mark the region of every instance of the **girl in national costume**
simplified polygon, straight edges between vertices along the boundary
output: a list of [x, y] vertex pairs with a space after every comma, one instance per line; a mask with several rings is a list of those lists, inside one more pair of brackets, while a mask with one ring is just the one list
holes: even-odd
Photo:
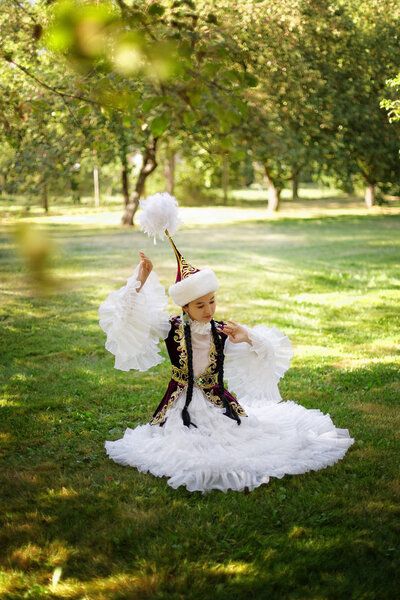
[[143, 202], [142, 226], [151, 235], [163, 237], [164, 229], [173, 245], [178, 265], [177, 281], [169, 289], [170, 296], [183, 312], [170, 317], [166, 309], [168, 300], [149, 259], [142, 252], [140, 263], [124, 287], [111, 293], [99, 309], [100, 325], [107, 335], [106, 349], [115, 355], [115, 368], [125, 371], [132, 369], [145, 371], [163, 361], [159, 353], [159, 340], [164, 339], [172, 367], [171, 377], [166, 392], [149, 423], [126, 430], [122, 439], [104, 442], [107, 454], [117, 463], [134, 467], [141, 471], [168, 477], [168, 484], [174, 488], [185, 485], [188, 490], [205, 492], [212, 489], [242, 491], [246, 487], [251, 490], [275, 477], [321, 469], [334, 464], [341, 459], [354, 441], [347, 430], [336, 428], [329, 415], [315, 409], [307, 409], [291, 401], [283, 402], [278, 389], [278, 382], [288, 368], [293, 352], [289, 339], [277, 329], [259, 325], [251, 328], [232, 322], [215, 321], [217, 278], [211, 269], [196, 269], [186, 262], [168, 234], [178, 229], [177, 206], [175, 199], [167, 194], [157, 194]]

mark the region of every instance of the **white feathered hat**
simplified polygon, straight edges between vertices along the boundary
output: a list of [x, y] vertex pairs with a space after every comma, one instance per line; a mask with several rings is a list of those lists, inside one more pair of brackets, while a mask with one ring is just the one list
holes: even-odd
[[157, 235], [161, 239], [165, 239], [165, 235], [169, 238], [174, 250], [177, 261], [177, 275], [175, 283], [169, 287], [169, 294], [174, 302], [181, 307], [192, 301], [218, 289], [218, 281], [214, 272], [210, 268], [198, 269], [187, 262], [176, 247], [171, 237], [178, 229], [182, 223], [178, 215], [178, 203], [174, 197], [166, 192], [153, 195], [140, 202], [143, 212], [140, 218], [141, 227], [149, 236], [153, 234], [155, 243]]

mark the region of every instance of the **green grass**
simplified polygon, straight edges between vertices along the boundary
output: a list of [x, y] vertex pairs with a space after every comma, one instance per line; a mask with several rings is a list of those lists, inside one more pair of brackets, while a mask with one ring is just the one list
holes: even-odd
[[[0, 597], [4, 599], [204, 599], [395, 599], [399, 597], [400, 474], [399, 469], [399, 308], [400, 210], [348, 213], [345, 208], [310, 219], [304, 200], [296, 212], [269, 219], [244, 208], [186, 209], [188, 225], [175, 236], [178, 247], [195, 266], [213, 265], [220, 280], [216, 318], [230, 318], [251, 325], [261, 322], [278, 327], [289, 335], [297, 353], [280, 387], [283, 398], [329, 413], [337, 427], [348, 428], [356, 441], [343, 460], [328, 469], [274, 480], [249, 493], [190, 493], [183, 489], [173, 490], [162, 480], [113, 463], [104, 453], [104, 439], [118, 439], [126, 428], [148, 421], [163, 392], [170, 373], [167, 361], [145, 374], [113, 370], [113, 357], [104, 350], [104, 335], [97, 323], [97, 307], [111, 290], [122, 286], [136, 264], [139, 248], [151, 255], [162, 282], [169, 286], [175, 274], [174, 257], [168, 245], [154, 244], [140, 233], [93, 220], [70, 223], [46, 217], [24, 219], [40, 225], [40, 235], [24, 245], [18, 254], [13, 215], [0, 227], [2, 300], [0, 309], [1, 371], [1, 412]], [[37, 294], [35, 280], [48, 283], [44, 295]], [[41, 258], [50, 254], [50, 269], [43, 272]], [[27, 252], [37, 269], [33, 274], [26, 267]], [[31, 252], [40, 246], [35, 263]]]

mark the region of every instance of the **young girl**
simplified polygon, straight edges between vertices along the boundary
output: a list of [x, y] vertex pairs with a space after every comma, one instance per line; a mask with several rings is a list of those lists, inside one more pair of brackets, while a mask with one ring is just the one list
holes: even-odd
[[181, 314], [170, 317], [166, 311], [167, 298], [149, 259], [142, 251], [140, 263], [124, 287], [111, 293], [99, 310], [101, 326], [107, 335], [106, 348], [115, 355], [115, 368], [123, 370], [135, 369], [144, 371], [161, 362], [158, 345], [160, 338], [165, 341], [172, 368], [171, 377], [166, 392], [149, 423], [126, 430], [122, 439], [105, 442], [106, 452], [115, 462], [168, 478], [168, 484], [174, 488], [185, 485], [188, 490], [205, 492], [212, 489], [241, 491], [247, 488], [251, 490], [269, 481], [270, 476], [280, 478], [287, 474], [298, 474], [332, 465], [342, 458], [353, 441], [347, 429], [336, 429], [330, 417], [315, 409], [309, 410], [291, 401], [282, 402], [278, 387], [279, 380], [288, 368], [293, 350], [288, 338], [277, 329], [259, 325], [251, 328], [232, 322], [215, 321], [217, 278], [211, 269], [196, 269], [186, 262], [171, 240], [178, 262], [177, 282], [169, 288], [170, 296], [181, 309]]

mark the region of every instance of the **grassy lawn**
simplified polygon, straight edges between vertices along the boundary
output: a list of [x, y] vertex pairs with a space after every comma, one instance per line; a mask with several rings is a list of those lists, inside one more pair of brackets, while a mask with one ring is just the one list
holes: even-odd
[[0, 309], [1, 382], [0, 597], [5, 600], [28, 599], [239, 599], [377, 600], [398, 598], [400, 563], [399, 370], [400, 208], [378, 207], [368, 214], [359, 201], [349, 205], [336, 197], [325, 204], [314, 198], [283, 206], [281, 214], [269, 219], [261, 206], [187, 208], [183, 211], [187, 226], [174, 237], [181, 252], [197, 266], [213, 265], [220, 281], [216, 318], [275, 325], [289, 335], [297, 353], [280, 387], [283, 398], [330, 414], [337, 427], [348, 428], [356, 441], [342, 461], [326, 470], [272, 480], [250, 493], [214, 491], [206, 495], [171, 489], [164, 480], [114, 463], [104, 454], [104, 440], [118, 439], [126, 428], [149, 420], [163, 393], [170, 374], [167, 361], [145, 374], [113, 370], [113, 357], [104, 350], [104, 335], [98, 326], [97, 308], [110, 291], [123, 285], [135, 266], [140, 248], [151, 256], [163, 284], [170, 285], [175, 278], [175, 259], [169, 246], [154, 243], [138, 231], [118, 228], [119, 206], [102, 211], [76, 209], [72, 220], [61, 206], [44, 218], [37, 210], [22, 219], [39, 228], [42, 252], [51, 252], [49, 275], [54, 285], [46, 295], [37, 295], [13, 233], [19, 212], [9, 205], [2, 208], [0, 271], [2, 294]]

